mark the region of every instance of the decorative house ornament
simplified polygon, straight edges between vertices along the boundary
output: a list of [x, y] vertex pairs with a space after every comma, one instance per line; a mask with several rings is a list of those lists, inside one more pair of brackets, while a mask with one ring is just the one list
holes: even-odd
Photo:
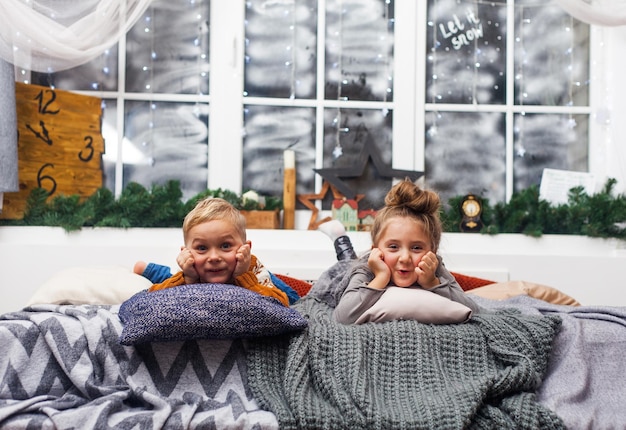
[[357, 193], [349, 187], [341, 178], [358, 178], [362, 176], [369, 160], [371, 160], [380, 177], [391, 179], [398, 178], [403, 179], [409, 177], [413, 182], [423, 176], [424, 172], [407, 170], [395, 169], [384, 164], [376, 146], [372, 140], [371, 136], [368, 136], [359, 155], [358, 159], [353, 166], [344, 168], [328, 168], [314, 169], [315, 172], [319, 174], [345, 197], [349, 199], [355, 199]]
[[[304, 205], [312, 211], [310, 221], [308, 226], [308, 230], [315, 230], [323, 223], [331, 220], [333, 217], [326, 217], [318, 221], [319, 210], [312, 201], [324, 199], [330, 189], [334, 199], [341, 199], [345, 198], [335, 187], [328, 182], [324, 181], [321, 188], [320, 193], [314, 194], [303, 194], [297, 195], [297, 199]], [[354, 200], [358, 203], [365, 196], [359, 193]]]
[[360, 223], [358, 227], [359, 231], [371, 231], [377, 211], [373, 209], [365, 209], [359, 211], [358, 216]]
[[332, 203], [332, 217], [341, 222], [347, 231], [357, 231], [359, 226], [358, 209], [358, 204], [356, 200], [343, 198], [341, 199], [334, 199]]
[[460, 207], [462, 218], [460, 225], [461, 232], [477, 232], [481, 230], [483, 225], [480, 217], [482, 212], [482, 205], [479, 199], [472, 194], [468, 194], [461, 200]]

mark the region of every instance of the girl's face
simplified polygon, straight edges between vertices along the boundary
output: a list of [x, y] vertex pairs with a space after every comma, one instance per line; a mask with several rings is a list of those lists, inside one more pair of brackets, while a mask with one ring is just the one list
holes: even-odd
[[391, 271], [391, 282], [398, 287], [406, 287], [416, 284], [417, 280], [416, 267], [424, 255], [431, 250], [430, 237], [426, 232], [422, 222], [413, 219], [409, 217], [398, 216], [389, 219], [384, 227], [378, 241], [378, 243], [374, 245], [382, 251], [384, 261]]
[[236, 257], [237, 250], [245, 243], [243, 239], [231, 223], [221, 220], [213, 220], [201, 223], [193, 227], [188, 231], [186, 247], [190, 250], [195, 261], [194, 265], [202, 283], [233, 283], [232, 277], [237, 264]]

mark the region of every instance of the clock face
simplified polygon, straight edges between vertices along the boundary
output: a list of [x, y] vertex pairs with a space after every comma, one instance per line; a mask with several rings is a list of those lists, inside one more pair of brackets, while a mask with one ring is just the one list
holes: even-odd
[[462, 207], [463, 212], [466, 216], [470, 217], [474, 217], [478, 216], [481, 210], [480, 205], [478, 201], [472, 199], [468, 199], [463, 202]]

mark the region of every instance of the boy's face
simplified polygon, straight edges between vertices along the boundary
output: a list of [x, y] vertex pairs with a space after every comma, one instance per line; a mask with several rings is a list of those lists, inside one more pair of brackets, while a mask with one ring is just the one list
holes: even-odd
[[237, 263], [236, 256], [238, 249], [244, 244], [244, 240], [232, 224], [222, 220], [214, 220], [198, 224], [188, 230], [186, 248], [190, 250], [195, 261], [195, 268], [202, 283], [233, 283], [233, 275]]

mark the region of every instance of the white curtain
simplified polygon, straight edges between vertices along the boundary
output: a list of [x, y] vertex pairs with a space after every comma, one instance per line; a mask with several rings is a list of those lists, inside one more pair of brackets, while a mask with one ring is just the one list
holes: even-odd
[[620, 26], [626, 24], [626, 0], [555, 0], [564, 10], [579, 20], [587, 23], [602, 26]]
[[150, 0], [0, 0], [0, 58], [21, 68], [29, 70], [47, 73], [69, 69], [88, 62], [116, 43], [122, 35], [126, 33], [141, 16], [150, 4]]

